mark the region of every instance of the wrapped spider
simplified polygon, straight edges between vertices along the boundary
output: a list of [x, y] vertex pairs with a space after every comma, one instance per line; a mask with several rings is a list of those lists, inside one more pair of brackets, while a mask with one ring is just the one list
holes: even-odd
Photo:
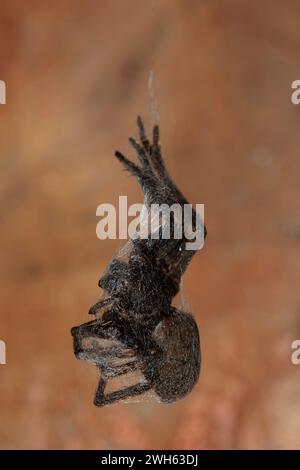
[[[100, 287], [106, 294], [90, 310], [90, 314], [95, 315], [95, 319], [72, 329], [75, 356], [79, 359], [88, 361], [96, 364], [100, 373], [100, 379], [94, 402], [98, 407], [114, 403], [151, 391], [160, 402], [170, 403], [184, 396], [191, 391], [199, 377], [201, 357], [198, 328], [191, 314], [179, 310], [172, 306], [172, 300], [179, 291], [181, 278], [196, 250], [186, 250], [187, 237], [183, 235], [180, 239], [174, 237], [174, 229], [177, 222], [173, 217], [171, 225], [172, 232], [169, 240], [159, 237], [135, 238], [129, 241], [130, 245], [127, 260], [114, 257], [99, 282]], [[137, 120], [139, 136], [139, 142], [131, 138], [129, 140], [136, 152], [140, 163], [140, 167], [129, 160], [119, 152], [115, 153], [116, 157], [129, 172], [137, 178], [145, 197], [145, 204], [148, 208], [153, 204], [178, 204], [183, 207], [187, 201], [172, 181], [165, 167], [160, 150], [158, 125], [153, 127], [152, 143], [146, 137], [142, 120], [139, 116]], [[140, 379], [135, 383], [107, 392], [108, 383], [117, 377], [123, 377], [139, 371]], [[196, 221], [197, 215], [193, 209], [191, 221], [191, 229], [197, 227]], [[207, 233], [203, 226], [203, 239]]]

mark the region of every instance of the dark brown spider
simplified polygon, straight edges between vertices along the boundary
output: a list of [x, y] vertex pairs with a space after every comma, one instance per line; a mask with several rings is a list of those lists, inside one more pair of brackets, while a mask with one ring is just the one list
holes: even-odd
[[[171, 403], [189, 393], [198, 380], [201, 360], [198, 328], [191, 314], [179, 310], [171, 305], [172, 300], [179, 290], [181, 278], [195, 252], [185, 249], [186, 238], [154, 239], [149, 236], [145, 239], [139, 238], [130, 240], [130, 248], [128, 258], [124, 260], [114, 257], [98, 284], [106, 294], [89, 310], [96, 318], [71, 330], [74, 343], [74, 352], [76, 357], [96, 364], [100, 373], [100, 379], [94, 402], [98, 407], [130, 398], [151, 390], [161, 402]], [[189, 204], [172, 181], [166, 169], [161, 155], [158, 125], [153, 128], [152, 143], [146, 137], [142, 120], [138, 117], [137, 122], [140, 141], [129, 139], [138, 156], [140, 166], [130, 161], [118, 151], [114, 154], [130, 173], [136, 176], [144, 194], [147, 208], [152, 204]], [[137, 383], [104, 393], [109, 381], [114, 378], [128, 375], [140, 371], [141, 378]], [[192, 225], [195, 226], [196, 213], [193, 211]], [[204, 237], [207, 232], [204, 226]]]

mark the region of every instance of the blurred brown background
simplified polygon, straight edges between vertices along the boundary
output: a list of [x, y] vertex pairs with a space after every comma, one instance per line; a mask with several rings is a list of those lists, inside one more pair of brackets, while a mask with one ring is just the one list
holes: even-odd
[[[299, 31], [300, 5], [298, 1], [182, 0], [90, 0], [32, 1], [2, 0], [0, 8], [0, 78], [7, 83], [7, 104], [0, 107], [1, 124], [0, 131], [1, 168], [0, 337], [7, 344], [7, 365], [0, 367], [0, 447], [77, 449], [122, 448], [300, 448], [300, 366], [291, 365], [291, 342], [300, 337], [300, 223], [299, 192], [300, 108], [291, 104], [291, 81], [300, 78]], [[97, 240], [95, 208], [102, 202], [117, 203], [120, 194], [128, 194], [130, 203], [143, 201], [137, 185], [122, 169], [112, 155], [117, 148], [129, 154], [127, 136], [134, 134], [137, 112], [148, 118], [147, 82], [150, 69], [155, 70], [164, 156], [175, 180], [192, 204], [204, 202], [209, 235], [204, 249], [196, 255], [185, 277], [185, 294], [201, 330], [203, 365], [199, 384], [186, 399], [169, 406], [154, 403], [124, 404], [98, 409], [91, 404], [98, 376], [93, 366], [74, 360], [69, 329], [88, 320], [87, 311], [101, 293], [96, 284], [107, 263], [122, 242]]]

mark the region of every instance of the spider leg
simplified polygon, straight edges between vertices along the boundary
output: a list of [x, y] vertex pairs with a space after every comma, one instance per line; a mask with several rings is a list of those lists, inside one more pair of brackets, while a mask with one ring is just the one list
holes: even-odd
[[153, 129], [153, 142], [151, 146], [151, 161], [154, 167], [158, 174], [162, 179], [167, 179], [169, 182], [169, 177], [164, 163], [162, 157], [159, 142], [159, 128], [157, 124]]
[[116, 150], [115, 155], [118, 159], [129, 172], [135, 176], [141, 179], [142, 179], [143, 175], [143, 173], [141, 169], [135, 164], [126, 158], [121, 152], [117, 151]]
[[103, 401], [104, 395], [104, 391], [107, 383], [107, 379], [105, 378], [103, 374], [101, 374], [97, 388], [95, 396], [94, 403], [96, 406], [100, 406], [101, 405], [96, 405], [96, 402], [100, 402]]
[[142, 120], [140, 116], [138, 116], [137, 119], [137, 126], [140, 140], [144, 149], [148, 155], [150, 152], [150, 143], [145, 134], [144, 125]]
[[138, 156], [140, 162], [145, 172], [153, 173], [149, 162], [148, 157], [146, 153], [144, 148], [136, 142], [136, 140], [130, 137], [129, 140], [130, 143], [136, 152]]
[[174, 189], [174, 185], [170, 179], [162, 158], [159, 142], [159, 128], [157, 124], [153, 129], [152, 145], [146, 137], [143, 122], [140, 116], [137, 117], [137, 124], [141, 146], [134, 138], [129, 138], [129, 142], [137, 153], [138, 158], [142, 166], [141, 168], [126, 158], [121, 152], [117, 151], [116, 150], [115, 155], [127, 170], [132, 174], [137, 177], [144, 192], [148, 190], [152, 191], [156, 189], [158, 185], [158, 181], [157, 176], [167, 185]]
[[[100, 372], [100, 380], [96, 392], [94, 402], [95, 406], [104, 406], [128, 398], [141, 394], [151, 389], [153, 385], [151, 381], [143, 382], [105, 394], [105, 390], [108, 380], [136, 371], [140, 367], [141, 363], [136, 357], [134, 350], [124, 348], [118, 355], [114, 353], [108, 361], [107, 363], [99, 365], [98, 368]], [[127, 362], [121, 363], [117, 359], [127, 359]], [[131, 356], [133, 360], [128, 361]]]
[[110, 297], [105, 297], [97, 302], [90, 308], [88, 313], [91, 315], [95, 315], [97, 313], [104, 307], [111, 304], [111, 303], [115, 300]]
[[[158, 125], [154, 126], [153, 131], [153, 141], [151, 145], [145, 134], [144, 125], [142, 120], [139, 115], [137, 118], [137, 125], [139, 133], [140, 140], [144, 151], [149, 158], [151, 162], [159, 177], [163, 178], [167, 175], [167, 171], [164, 164], [161, 154], [159, 143], [159, 129]], [[138, 147], [134, 146], [135, 149], [138, 153], [140, 150]]]
[[141, 162], [141, 167], [127, 159], [124, 155], [117, 151], [115, 155], [126, 169], [137, 178], [145, 197], [145, 201], [148, 208], [152, 203], [161, 204], [166, 203], [170, 206], [175, 203], [179, 203], [182, 207], [187, 201], [170, 177], [164, 163], [159, 142], [160, 137], [158, 125], [155, 125], [152, 132], [152, 141], [151, 145], [146, 137], [142, 120], [138, 116], [137, 123], [141, 144], [137, 143], [134, 139], [130, 139], [130, 142], [136, 151], [140, 162]]
[[[110, 262], [108, 266], [107, 271], [120, 271], [120, 270], [124, 271], [125, 270], [126, 272], [127, 263], [119, 259], [113, 258]], [[99, 283], [99, 288], [100, 286], [101, 288], [100, 283], [105, 276], [105, 273], [100, 280]]]
[[115, 293], [118, 287], [124, 283], [128, 277], [128, 267], [127, 263], [118, 259], [114, 258], [109, 264], [107, 269], [103, 276], [99, 279], [98, 286], [102, 289], [107, 291], [111, 294]]
[[158, 185], [158, 181], [157, 179], [151, 170], [139, 167], [134, 163], [129, 160], [122, 154], [116, 150], [115, 155], [125, 168], [127, 170], [133, 175], [137, 177], [139, 183], [142, 190], [144, 194], [149, 193], [154, 193]]
[[73, 327], [71, 331], [73, 338], [73, 344], [75, 356], [79, 359], [94, 363], [102, 370], [114, 368], [131, 362], [133, 364], [137, 356], [137, 351], [136, 347], [127, 346], [122, 341], [120, 337], [121, 333], [115, 321], [109, 318], [107, 321], [102, 322], [98, 320], [94, 320], [81, 325], [77, 327]]
[[105, 370], [104, 376], [108, 378], [112, 378], [116, 377], [132, 372], [137, 369], [139, 363], [137, 359], [133, 361], [129, 362], [123, 364], [115, 365], [111, 363]]
[[161, 180], [167, 187], [171, 189], [178, 200], [180, 202], [183, 204], [187, 202], [184, 197], [175, 184], [172, 180], [168, 172], [163, 159], [159, 142], [160, 138], [159, 127], [160, 126], [156, 125], [153, 127], [152, 136], [153, 142], [151, 146], [151, 162], [156, 170]]
[[118, 390], [117, 390], [106, 395], [104, 392], [106, 384], [106, 381], [103, 377], [99, 382], [94, 401], [95, 406], [103, 406], [121, 401], [132, 397], [137, 396], [153, 388], [153, 386], [151, 383], [147, 382], [138, 383], [132, 386]]

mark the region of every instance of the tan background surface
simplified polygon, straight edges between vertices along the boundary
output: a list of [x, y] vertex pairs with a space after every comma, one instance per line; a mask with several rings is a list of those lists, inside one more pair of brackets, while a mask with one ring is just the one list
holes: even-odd
[[[300, 369], [290, 363], [291, 342], [300, 337], [300, 222], [299, 191], [300, 109], [290, 103], [291, 81], [300, 78], [299, 31], [300, 5], [298, 1], [214, 0], [39, 1], [2, 0], [0, 8], [0, 77], [8, 86], [7, 105], [0, 108], [1, 228], [0, 273], [0, 339], [7, 341], [7, 366], [0, 366], [0, 448], [266, 448], [300, 447]], [[125, 173], [112, 155], [116, 148], [128, 153], [127, 136], [134, 134], [136, 113], [147, 115], [147, 79], [150, 68], [156, 72], [163, 149], [170, 171], [190, 202], [204, 203], [209, 234], [204, 250], [195, 257], [185, 278], [185, 292], [202, 334], [203, 367], [199, 384], [187, 398], [171, 406], [141, 403], [96, 409], [91, 402], [98, 375], [93, 366], [74, 360], [69, 327], [88, 320], [87, 310], [100, 294], [96, 282], [121, 241], [98, 241], [95, 235], [97, 205], [103, 202], [117, 203], [119, 194], [127, 194], [131, 203], [142, 201], [136, 182]]]

